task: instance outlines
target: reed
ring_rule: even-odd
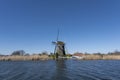
[[[83,60],[100,60],[104,58],[100,55],[97,55],[91,54],[89,55],[85,55],[83,56]]]
[[[104,55],[103,58],[105,60],[120,60],[120,55]]]
[[[29,56],[6,56],[0,57],[0,60],[3,61],[21,61],[34,60],[32,61],[37,60],[46,60],[50,59],[50,57],[46,55],[40,55],[42,56],[38,55],[33,55]]]
[[[0,61],[29,61],[32,60],[30,61],[44,60],[54,59],[54,58],[47,55],[32,55],[28,56],[0,56]],[[120,55],[98,55],[90,54],[88,55],[84,55],[82,59],[85,60],[120,60]]]
[[[98,55],[91,54],[83,56],[83,60],[120,60],[120,55]]]

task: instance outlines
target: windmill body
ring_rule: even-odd
[[[56,57],[56,58],[60,57],[64,57],[66,55],[65,50],[65,43],[62,41],[60,41],[58,40],[59,36],[59,29],[58,31],[57,38],[55,42],[51,42],[55,45],[54,54]]]
[[[55,44],[54,56],[55,54],[57,59],[59,57],[64,57],[66,55],[65,50],[65,43],[61,41],[52,42]]]

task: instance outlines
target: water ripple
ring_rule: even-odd
[[[0,62],[0,80],[120,80],[120,70],[119,65],[120,67],[120,61],[116,60],[85,60],[87,61],[81,60],[60,60],[58,61],[50,60],[48,61],[21,61],[17,62],[13,61]]]

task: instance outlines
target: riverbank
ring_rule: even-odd
[[[0,61],[27,61],[32,60],[30,61],[43,60],[47,60],[52,59],[47,55],[40,55],[42,56],[38,55],[31,55],[29,56],[0,56]]]
[[[84,55],[82,59],[83,60],[120,60],[120,55],[97,55],[91,54],[89,55]]]
[[[31,55],[29,56],[0,56],[0,61],[35,61],[42,60],[46,60],[55,59],[53,57],[46,55]],[[88,54],[90,55],[85,55],[81,57],[83,58],[76,58],[79,60],[120,60],[120,55],[100,55]],[[71,59],[71,57],[67,57],[67,59]]]

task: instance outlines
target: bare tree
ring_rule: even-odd
[[[25,51],[23,50],[16,50],[18,51],[14,51],[11,55],[17,55],[24,56],[25,55]]]

